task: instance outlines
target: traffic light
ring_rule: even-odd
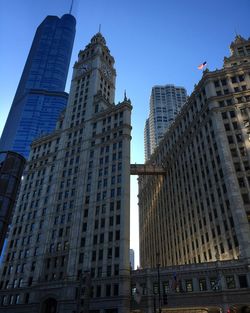
[[[168,304],[168,301],[167,294],[163,294],[163,304],[166,305]]]

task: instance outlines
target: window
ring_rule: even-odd
[[[115,236],[116,238],[114,239],[119,240],[120,240],[120,231],[118,231],[120,230],[116,231]]]
[[[96,290],[96,297],[100,297],[101,295],[101,285],[97,285]]]
[[[236,77],[234,76],[235,77],[231,77],[231,79],[232,83],[236,83],[237,81]]]
[[[235,111],[231,111],[229,112],[232,119],[233,118],[236,116]]]
[[[250,203],[249,196],[246,192],[245,194],[242,194],[242,197],[244,204],[249,204]]]
[[[214,85],[215,87],[219,87],[220,85],[218,80],[216,80],[215,82],[214,80]]]
[[[229,145],[230,144],[233,144],[234,142],[233,137],[231,136],[227,136],[228,140]]]
[[[221,83],[223,86],[227,85],[227,83],[226,79],[221,79]]]
[[[239,280],[240,288],[247,288],[248,286],[247,279],[246,275],[240,275],[238,276]]]
[[[111,285],[109,284],[107,285],[106,286],[106,295],[107,297],[111,296]]]
[[[17,294],[16,295],[15,303],[18,304],[20,303],[20,296],[21,295]]]
[[[204,278],[200,279],[199,280],[199,285],[200,291],[203,291],[207,290],[206,279]]]
[[[226,276],[226,281],[227,287],[228,289],[232,289],[236,288],[235,279],[234,281],[234,276]]]
[[[210,285],[212,290],[218,290],[219,289],[219,285],[218,280],[216,277],[212,277],[211,279],[210,277]]]
[[[2,297],[2,303],[3,307],[5,305],[7,305],[7,296],[5,295],[3,296]]]
[[[114,274],[115,276],[119,275],[119,264],[115,264],[114,267]]]
[[[61,249],[61,243],[57,243],[57,251],[60,251]]]
[[[119,257],[119,247],[115,247],[115,257]]]
[[[69,242],[67,241],[65,241],[64,244],[64,250],[68,250],[69,246]]]
[[[99,258],[97,259],[102,260],[103,258],[103,250],[101,248],[99,251]]]
[[[111,276],[111,272],[112,270],[111,265],[108,265],[107,268],[107,276],[110,277]]]
[[[117,215],[116,218],[116,225],[119,225],[120,223],[120,215]]]
[[[186,287],[186,291],[188,292],[192,292],[193,290],[193,284],[192,280],[186,280],[185,283]]]
[[[82,264],[83,263],[84,255],[83,253],[80,253],[79,258],[79,264]]]
[[[113,240],[113,232],[111,232],[113,231],[109,232],[109,242]]]
[[[119,285],[118,284],[114,284],[113,294],[114,296],[118,296],[119,292]]]
[[[227,119],[227,112],[222,112],[222,117],[223,119]]]

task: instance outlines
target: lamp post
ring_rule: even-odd
[[[160,280],[160,268],[159,257],[159,253],[157,253],[158,262],[157,266],[158,280],[158,293],[159,309],[159,313],[161,313],[161,295]]]

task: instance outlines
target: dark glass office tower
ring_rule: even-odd
[[[68,97],[68,94],[64,92],[68,71],[75,34],[76,19],[70,14],[65,14],[60,18],[56,16],[47,16],[37,29],[20,81],[4,128],[0,142],[0,151],[13,150],[28,158],[31,142],[35,138],[42,134],[50,132],[54,129],[59,114],[66,105]]]
[[[9,151],[5,152],[0,152],[1,156],[3,160],[0,164],[0,256],[1,254],[4,243],[4,240],[7,232],[9,223],[11,218],[13,208],[16,200],[16,196],[25,164],[25,159],[20,155],[14,152]]]

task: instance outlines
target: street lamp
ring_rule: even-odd
[[[158,295],[159,299],[158,297],[159,301],[159,313],[161,313],[161,295],[160,280],[160,268],[159,257],[159,253],[157,253],[158,264],[157,264],[158,280]]]

